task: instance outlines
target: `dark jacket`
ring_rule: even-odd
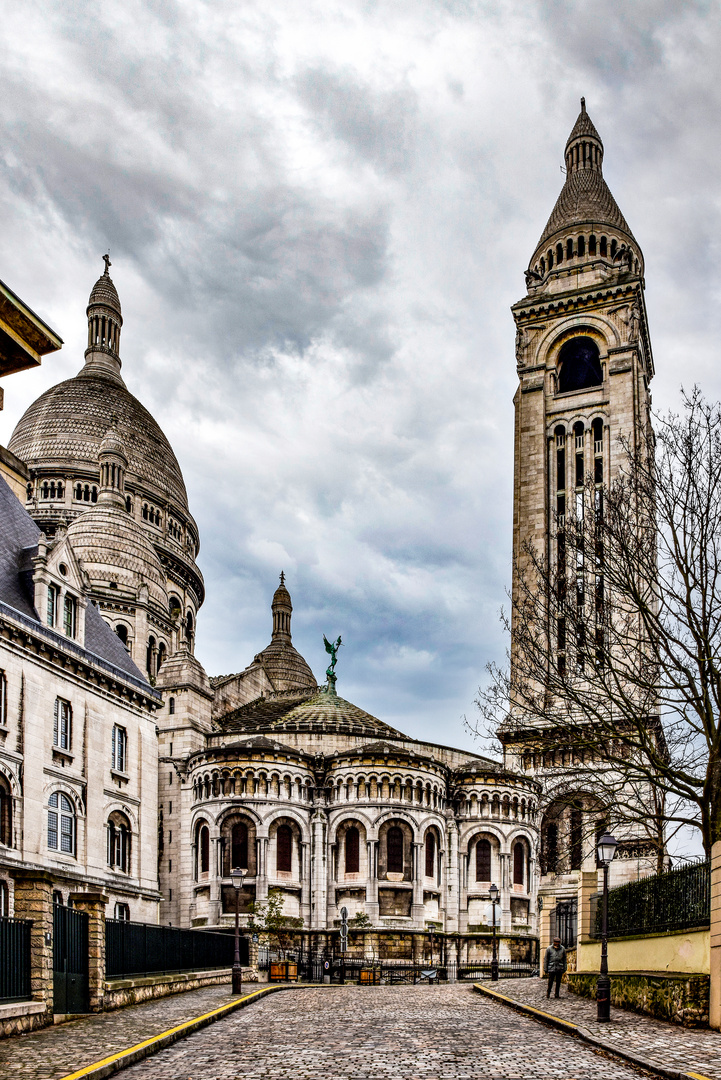
[[[544,960],[544,970],[545,974],[561,972],[565,972],[567,967],[567,959],[566,950],[562,944],[556,949],[552,944],[546,949]]]

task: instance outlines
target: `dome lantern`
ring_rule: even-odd
[[[280,584],[276,590],[272,602],[273,626],[272,641],[280,641],[291,642],[291,622],[292,606],[290,594],[285,586],[285,575],[281,570],[280,579]]]
[[[111,503],[125,509],[124,482],[128,461],[123,442],[116,428],[117,417],[113,416],[113,422],[101,443],[98,456],[100,469],[100,487],[99,502],[107,504]]]
[[[103,256],[105,263],[105,270],[93,287],[90,295],[87,309],[88,325],[88,346],[85,352],[85,366],[100,370],[122,382],[120,374],[121,364],[119,352],[120,335],[122,324],[121,306],[115,285],[109,275],[110,259],[108,254]]]

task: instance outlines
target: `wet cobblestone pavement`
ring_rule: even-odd
[[[577,1040],[550,1029],[474,992],[470,985],[433,987],[335,987],[324,989],[303,988],[270,996],[122,1072],[123,1080],[267,1080],[273,1078],[352,1080],[568,1080],[629,1080],[645,1074],[594,1051]]]
[[[610,1024],[598,1024],[596,1020],[596,1001],[571,994],[563,986],[560,998],[547,1000],[545,982],[539,979],[504,979],[494,984],[485,984],[500,993],[522,1003],[527,1004],[584,1027],[595,1036],[652,1062],[681,1071],[701,1073],[712,1080],[721,1080],[721,1033],[705,1029],[689,1029],[626,1010],[612,1008]]]
[[[128,1048],[141,1041],[220,1006],[233,999],[229,983],[178,994],[115,1011],[86,1017],[55,1027],[0,1040],[0,1080],[55,1080],[104,1057]],[[249,985],[248,993],[257,987]]]

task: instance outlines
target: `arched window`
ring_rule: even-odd
[[[9,917],[9,892],[7,882],[0,880],[0,918],[5,918]]]
[[[589,255],[595,255],[597,250],[597,246],[596,237],[594,234],[591,234],[588,245]]]
[[[568,238],[566,246],[566,254],[568,259],[572,258],[574,253],[573,238]]]
[[[175,698],[170,696],[169,701],[169,714],[172,715],[175,713]]]
[[[147,643],[146,654],[146,669],[149,676],[154,677],[155,673],[156,641],[154,637],[150,636]]]
[[[131,828],[128,820],[122,813],[115,811],[110,815],[107,825],[107,840],[108,854],[107,859],[109,867],[128,873],[130,868]]]
[[[190,642],[192,642],[194,625],[193,615],[191,611],[189,610],[186,615],[185,624],[185,631],[186,639]]]
[[[208,827],[205,823],[201,823],[197,830],[197,856],[199,875],[209,874],[210,852],[210,840]]]
[[[560,264],[563,260],[563,247],[562,243],[558,243],[556,249],[556,261]]]
[[[480,838],[476,845],[476,881],[491,882],[491,844],[488,839]]]
[[[290,873],[292,870],[292,832],[291,827],[285,824],[278,827],[276,838],[276,867],[278,873]]]
[[[13,847],[12,834],[12,812],[13,808],[12,795],[9,783],[4,776],[0,776],[0,844],[9,847]]]
[[[426,877],[435,878],[436,872],[436,848],[435,835],[431,832],[427,832],[425,842],[425,873]]]
[[[76,825],[74,808],[70,799],[63,792],[53,792],[50,796],[48,803],[48,847],[53,850],[58,850],[67,854],[75,855],[76,847]]]
[[[159,671],[166,657],[166,646],[164,642],[160,642],[158,646],[157,655],[157,671]]]
[[[246,824],[239,822],[233,825],[231,833],[231,868],[248,870],[248,830]]]
[[[399,826],[394,826],[388,829],[386,841],[387,845],[387,873],[403,874],[404,870],[404,844],[403,831]]]
[[[582,257],[585,253],[585,239],[583,236],[579,236],[577,245],[578,249],[578,255]]]
[[[543,827],[542,836],[542,869],[544,873],[548,874],[556,872],[558,865],[558,828],[556,822],[550,822]]]
[[[127,646],[128,640],[128,628],[123,624],[118,624],[115,628],[116,634],[123,643],[123,644]]]
[[[513,849],[513,881],[514,885],[524,885],[525,848],[523,842],[516,842]]]
[[[603,257],[607,257],[607,238],[604,236],[602,236],[600,242],[600,255]]]
[[[559,370],[558,391],[564,393],[588,388],[603,384],[603,378],[598,347],[592,339],[586,336],[575,337],[564,343],[559,352]]]
[[[360,836],[358,828],[352,826],[345,832],[345,874],[359,873],[360,851]]]

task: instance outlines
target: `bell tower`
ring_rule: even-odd
[[[650,439],[650,384],[654,371],[644,296],[644,256],[603,177],[604,146],[581,98],[581,110],[565,146],[565,182],[526,270],[526,295],[511,308],[516,326],[516,357],[519,382],[515,398],[513,538],[514,560],[513,593],[518,598],[520,575],[531,572],[529,547],[557,569],[567,603],[577,604],[573,625],[583,622],[583,641],[572,640],[563,617],[548,627],[549,665],[556,664],[560,674],[576,675],[603,645],[603,610],[596,601],[604,595],[603,564],[595,553],[566,549],[564,522],[567,515],[602,512],[602,488],[613,483],[625,458],[623,443],[638,451]],[[532,773],[545,787],[541,845],[542,893],[559,898],[559,874],[570,895],[575,895],[577,872],[594,870],[594,827],[599,804],[582,791],[574,795],[571,762],[561,755],[524,755],[524,731],[530,727],[519,706],[513,729],[501,734],[506,766]],[[523,668],[514,643],[511,659],[511,678]],[[589,504],[589,477],[596,488],[595,507]],[[561,787],[565,799],[554,802]]]

